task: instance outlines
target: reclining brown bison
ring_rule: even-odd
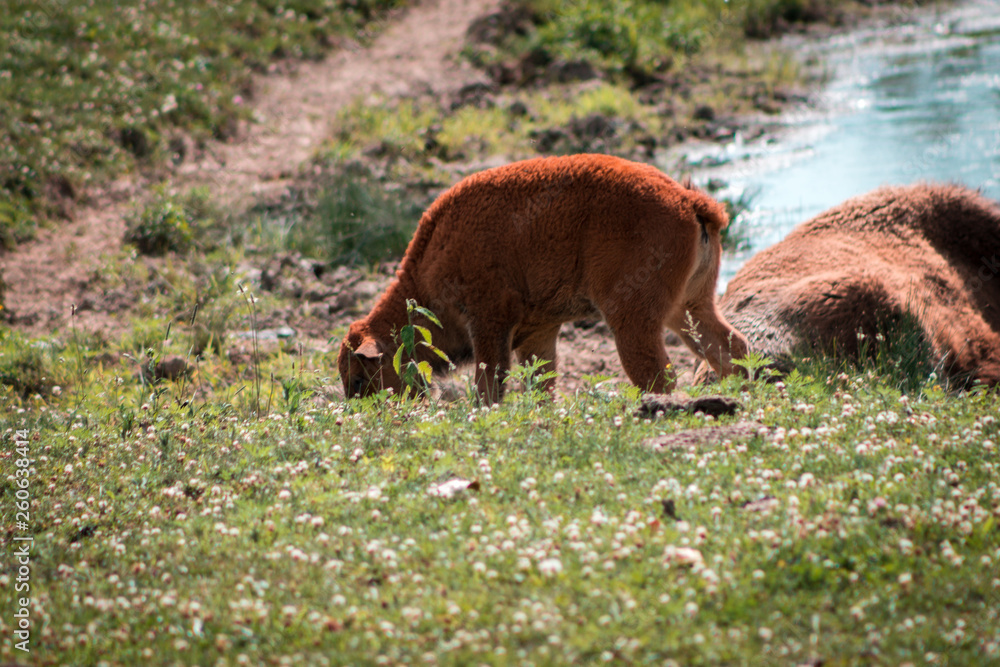
[[[389,387],[399,392],[401,382],[392,364],[400,330],[408,323],[407,299],[431,310],[441,320],[442,329],[423,319],[417,323],[432,330],[433,342],[456,362],[474,358],[477,389],[488,402],[500,400],[513,349],[521,362],[536,357],[551,371],[556,364],[556,342],[561,323],[599,313],[612,329],[621,362],[631,381],[645,390],[668,392],[675,383],[662,336],[665,325],[678,333],[696,353],[723,375],[735,371],[731,358],[745,355],[746,341],[717,314],[715,288],[721,251],[720,232],[729,221],[724,209],[708,195],[678,184],[651,166],[599,154],[533,159],[470,175],[438,198],[425,213],[402,261],[397,277],[366,318],[352,324],[341,348],[338,364],[347,397],[367,395]],[[444,368],[440,359],[422,347],[420,360]]]
[[[918,324],[935,366],[959,385],[976,381],[995,386],[1000,380],[1000,205],[960,186],[922,184],[908,187],[886,187],[848,201],[795,228],[786,239],[752,258],[729,284],[719,306],[730,323],[747,336],[752,349],[786,366],[790,355],[807,351],[858,355],[860,333],[874,336],[889,323],[906,316]],[[710,372],[703,365],[698,374],[700,380]]]

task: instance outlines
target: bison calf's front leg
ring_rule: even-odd
[[[613,329],[617,350],[624,370],[632,382],[644,391],[659,393],[670,393],[675,388],[676,378],[664,346],[662,329],[650,327],[645,329],[624,327]]]
[[[504,382],[509,372],[511,349],[509,333],[504,335],[494,335],[483,334],[473,337],[473,343],[475,366],[475,380],[480,400],[486,404],[499,403],[503,397],[504,389]]]

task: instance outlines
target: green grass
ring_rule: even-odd
[[[124,241],[133,246],[142,254],[158,256],[168,252],[183,253],[196,248],[203,252],[210,251],[218,247],[227,229],[227,218],[212,203],[207,190],[197,188],[180,195],[172,195],[162,187],[153,189],[147,201],[137,207],[127,216]]]
[[[138,664],[295,663],[586,664],[609,661],[648,664],[800,664],[816,658],[831,664],[987,664],[1000,659],[996,449],[1000,436],[997,392],[950,394],[929,377],[904,394],[893,377],[827,364],[794,373],[778,384],[728,382],[707,389],[741,397],[744,419],[758,419],[769,431],[714,447],[655,451],[641,441],[681,429],[730,423],[686,415],[652,422],[632,418],[638,392],[592,377],[578,394],[552,402],[514,391],[499,408],[479,409],[468,403],[338,402],[323,389],[337,380],[329,358],[316,355],[292,358],[280,353],[263,361],[263,374],[275,373],[270,414],[253,416],[248,378],[231,380],[226,358],[207,354],[191,384],[138,385],[127,365],[67,367],[73,379],[58,395],[24,396],[11,387],[0,394],[4,449],[15,463],[14,429],[29,433],[30,531],[15,528],[14,475],[0,481],[0,512],[9,537],[31,533],[31,664]],[[6,609],[15,609],[15,577],[9,569],[0,575],[0,600]],[[26,660],[13,648],[10,615],[6,615],[0,658]],[[435,494],[439,484],[455,479],[476,482],[450,499]],[[5,356],[29,343],[4,339]]]
[[[361,174],[348,173],[325,190],[313,215],[302,223],[293,236],[292,246],[313,255],[318,248],[321,257],[333,264],[368,265],[401,257],[407,247],[422,213],[422,207],[404,202],[381,184],[366,180]]]
[[[305,256],[323,260],[332,266],[351,265],[366,267],[401,257],[414,233],[424,208],[430,201],[427,197],[378,178],[357,162],[342,163],[336,160],[333,168],[321,178],[313,179],[309,192],[301,192],[280,207],[259,207],[251,211],[244,221],[244,229],[236,234],[247,241],[259,253],[297,251]]]
[[[529,2],[544,19],[538,31],[522,42],[523,46],[533,49],[544,49],[553,55],[565,59],[580,58],[591,61],[608,70],[621,70],[639,68],[655,70],[670,66],[672,54],[698,51],[704,36],[700,27],[689,25],[681,10],[671,4],[641,0],[620,0],[610,3],[593,0],[583,0],[567,3],[543,2]]]
[[[806,24],[820,22],[839,24],[846,13],[859,11],[860,4],[851,0],[678,0],[667,3],[656,0],[618,0],[609,3],[598,0],[576,0],[572,2],[556,2],[552,0],[520,0],[516,3],[529,9],[535,24],[522,35],[511,33],[501,39],[498,51],[472,49],[470,54],[474,60],[487,62],[534,53],[565,60],[586,60],[604,72],[634,77],[681,68],[702,52],[740,49],[747,39],[769,38]],[[914,5],[913,0],[898,0],[895,4]]]
[[[336,129],[319,154],[322,162],[335,165],[366,156],[387,159],[390,180],[400,180],[455,178],[451,175],[438,173],[434,164],[441,159],[455,161],[479,159],[498,154],[519,158],[532,157],[539,153],[535,136],[537,132],[564,126],[597,114],[622,122],[632,122],[640,129],[655,133],[661,129],[661,121],[652,106],[643,103],[626,87],[619,84],[600,82],[584,90],[556,86],[543,92],[527,91],[512,93],[499,104],[485,108],[466,106],[453,111],[447,110],[432,100],[384,100],[371,104],[360,103],[337,114],[333,124]],[[627,153],[636,147],[635,136],[621,131],[618,145],[610,152]],[[523,104],[528,113],[520,115],[510,109],[515,102]]]
[[[0,34],[5,35],[5,47],[0,53],[0,97],[5,111],[0,118],[0,239],[8,246],[32,235],[37,215],[56,217],[59,201],[127,172],[160,167],[171,155],[170,140],[184,133],[199,140],[233,138],[240,122],[252,120],[252,72],[262,70],[275,60],[318,57],[342,36],[364,39],[386,9],[403,4],[398,0],[294,0],[284,3],[259,0],[161,2],[96,0],[88,3],[12,0],[0,15]]]

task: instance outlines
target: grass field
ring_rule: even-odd
[[[634,388],[594,376],[579,393],[550,402],[531,392],[513,392],[500,407],[480,408],[464,398],[451,403],[386,401],[340,402],[329,391],[330,359],[277,353],[256,374],[208,354],[191,379],[141,384],[128,357],[108,368],[94,363],[84,343],[46,348],[6,335],[0,360],[5,377],[38,367],[49,380],[0,395],[6,476],[0,483],[5,541],[31,534],[29,592],[17,593],[14,567],[0,575],[0,602],[11,611],[20,595],[30,594],[31,656],[13,649],[13,617],[2,616],[0,658],[36,664],[586,664],[598,662],[656,664],[984,664],[1000,659],[999,488],[996,482],[997,392],[949,394],[930,375],[902,394],[900,377],[874,366],[840,369],[812,362],[779,384],[735,381],[703,389],[740,397],[741,414],[716,421],[697,415],[646,420],[633,416],[639,398]],[[679,431],[748,421],[756,425],[715,444],[652,447],[644,441]],[[21,479],[31,506],[15,524],[15,496]]]

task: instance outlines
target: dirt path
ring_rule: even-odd
[[[236,210],[250,203],[255,195],[281,191],[299,166],[309,159],[329,134],[329,121],[334,112],[358,98],[379,94],[395,96],[419,93],[446,94],[483,77],[458,57],[467,27],[476,18],[496,9],[500,0],[426,0],[394,17],[368,48],[344,49],[317,63],[301,63],[291,75],[260,77],[254,102],[262,120],[235,143],[211,145],[206,158],[183,166],[171,183],[179,188],[189,184],[207,184],[219,202]],[[123,217],[144,185],[123,181],[102,192],[89,207],[79,209],[73,222],[39,232],[38,239],[0,258],[0,273],[7,284],[6,303],[17,328],[34,335],[49,333],[67,323],[73,303],[79,307],[77,326],[91,330],[115,330],[121,326],[96,281],[107,258],[120,251],[124,225]]]

